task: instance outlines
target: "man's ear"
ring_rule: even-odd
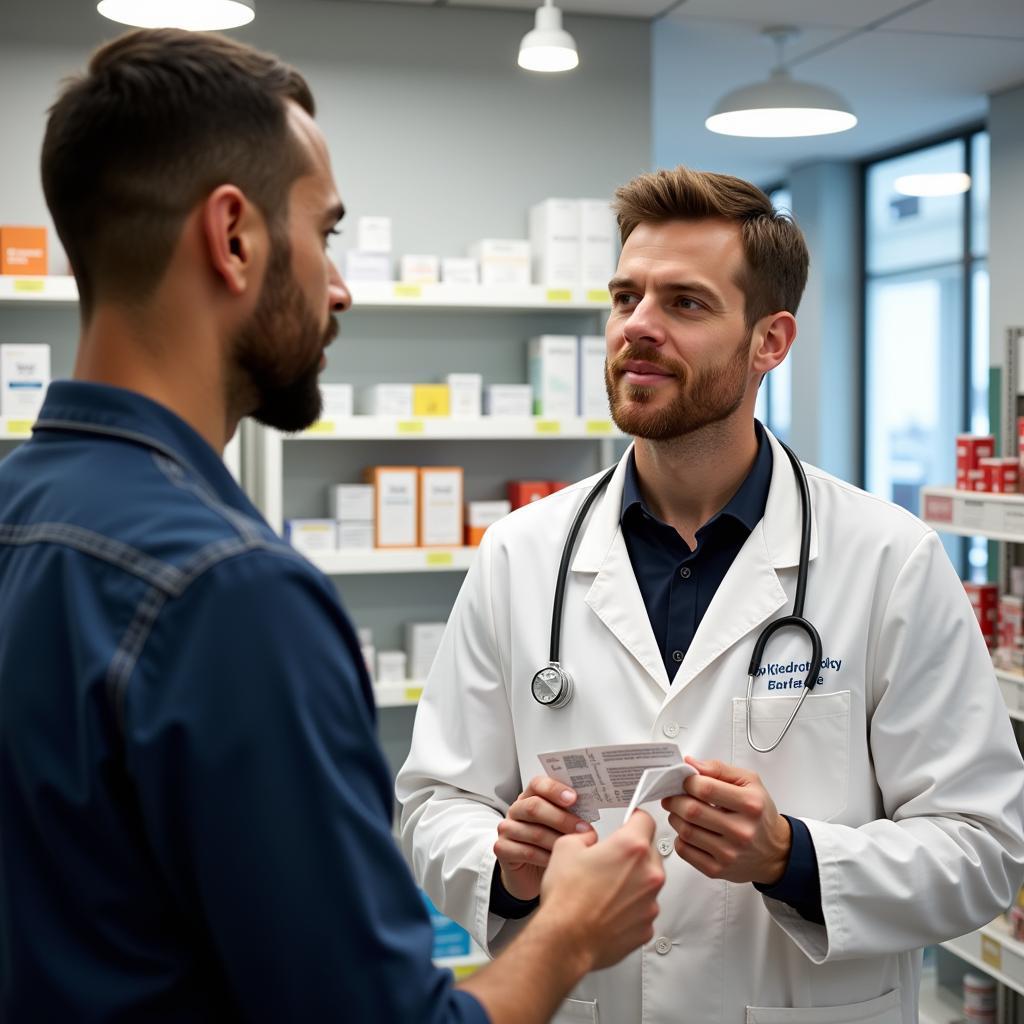
[[[262,257],[266,249],[266,226],[262,214],[240,189],[232,185],[222,185],[208,195],[204,203],[202,213],[202,228],[211,268],[222,281],[232,295],[241,295],[256,285],[262,269]]]
[[[796,337],[797,327],[795,318],[791,313],[782,311],[763,318],[754,329],[754,344],[752,354],[752,368],[763,374],[773,369],[784,360]]]

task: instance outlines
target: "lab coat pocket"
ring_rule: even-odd
[[[552,1019],[552,1024],[599,1024],[598,1005],[596,1001],[573,999],[569,998],[564,1001],[558,1011]]]
[[[732,709],[732,764],[757,772],[780,812],[795,816],[827,821],[842,813],[848,801],[850,734],[850,690],[827,694],[809,694],[789,729],[775,750],[765,754],[754,751],[747,741],[746,698],[734,698]],[[751,729],[754,742],[767,747],[778,738],[800,697],[787,697],[751,699]]]
[[[900,990],[896,989],[880,997],[864,1002],[831,1007],[781,1008],[746,1007],[746,1024],[902,1024],[903,1018],[901,1010]]]

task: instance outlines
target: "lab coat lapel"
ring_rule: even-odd
[[[789,458],[775,439],[766,431],[772,447],[773,461],[772,477],[764,517],[751,533],[723,580],[700,624],[672,685],[672,695],[680,692],[716,659],[749,634],[751,651],[755,638],[754,631],[763,627],[789,600],[777,574],[777,569],[798,566],[799,560],[801,510],[799,493]],[[812,509],[812,528],[811,559],[817,554],[817,532],[814,526]]]
[[[571,568],[574,574],[597,573],[584,601],[659,687],[667,693],[669,689],[669,681],[662,658],[632,566],[620,526],[620,513],[626,466],[630,453],[628,449],[619,464],[605,492],[596,504],[585,530]]]

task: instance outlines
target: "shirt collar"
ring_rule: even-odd
[[[772,477],[773,455],[765,431],[756,419],[754,423],[758,446],[754,464],[740,487],[727,504],[712,520],[728,515],[734,518],[751,532],[764,515]],[[641,495],[635,460],[635,451],[630,451],[624,481],[620,518],[620,523],[632,507],[636,506],[653,517]]]
[[[189,469],[207,483],[219,497],[236,505],[239,488],[219,455],[199,433],[170,409],[134,391],[98,383],[61,379],[50,384],[34,431],[76,431],[114,437],[151,448]]]

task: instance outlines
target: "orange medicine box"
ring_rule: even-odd
[[[45,227],[28,227],[0,226],[0,274],[13,275],[43,276],[48,273],[47,240],[47,231]]]
[[[424,467],[419,470],[419,542],[421,547],[457,547],[463,544],[463,471],[461,467]]]
[[[419,471],[417,467],[399,466],[375,466],[364,469],[364,481],[375,485],[375,545],[379,548],[389,548],[416,547],[418,538],[418,489]]]
[[[511,512],[511,504],[506,500],[496,500],[492,501],[471,501],[467,503],[466,546],[479,546],[486,530],[496,522]]]

